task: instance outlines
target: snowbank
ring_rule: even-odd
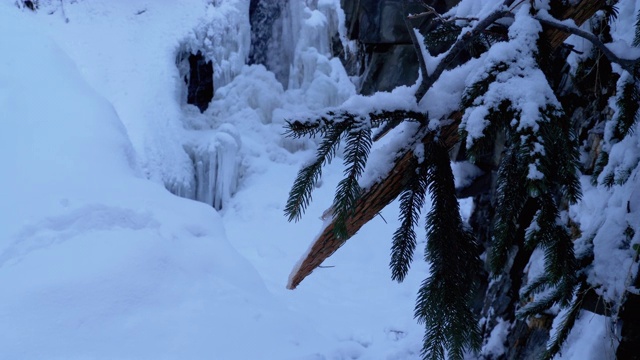
[[[0,115],[0,161],[3,171],[0,189],[0,282],[3,288],[0,298],[0,346],[4,358],[23,359],[62,358],[159,359],[176,358],[261,359],[268,347],[271,358],[299,358],[324,341],[294,318],[290,312],[273,300],[252,266],[233,249],[226,239],[219,215],[210,206],[174,197],[159,185],[140,177],[132,144],[113,107],[88,85],[74,64],[37,24],[21,16],[3,16],[0,24]],[[0,5],[0,13],[15,11],[10,6]]]

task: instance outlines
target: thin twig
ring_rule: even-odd
[[[619,65],[630,74],[635,75],[636,71],[636,67],[640,62],[640,58],[636,59],[624,59],[619,57],[612,52],[598,37],[591,33],[572,26],[567,25],[554,20],[544,19],[546,18],[535,17],[540,23],[583,38],[589,41],[599,49],[610,61]]]
[[[403,0],[402,3],[403,12],[405,16],[404,17],[405,24],[417,55],[419,63],[420,70],[422,74],[423,83],[428,74],[428,70],[426,66],[425,55],[422,51],[422,47],[415,33],[415,29],[409,20],[407,12],[407,0]],[[439,17],[440,15],[436,13],[436,17]],[[419,101],[419,98],[416,99]]]
[[[420,69],[422,82],[420,86],[424,83],[424,79],[428,76],[428,70],[426,66],[425,55],[422,50],[422,47],[415,33],[415,29],[410,21],[411,17],[408,15],[407,6],[407,0],[402,0],[402,6],[404,22],[417,55]],[[385,123],[377,133],[372,137],[373,141],[377,141],[401,123],[403,119],[397,119]],[[433,13],[437,18],[442,18],[434,9]],[[421,97],[418,97],[418,93],[416,93],[416,100],[418,103]],[[433,15],[430,13],[422,13],[428,15]]]

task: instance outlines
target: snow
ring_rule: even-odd
[[[483,136],[484,130],[490,122],[486,119],[492,109],[497,109],[503,101],[510,101],[510,107],[517,115],[517,131],[532,129],[535,133],[539,127],[538,121],[541,117],[540,110],[546,108],[547,103],[559,108],[559,104],[543,73],[536,64],[534,51],[537,47],[538,34],[541,30],[541,25],[528,14],[529,6],[522,6],[516,14],[515,21],[509,29],[509,42],[496,43],[484,56],[484,64],[471,73],[467,79],[466,84],[470,86],[487,78],[495,66],[502,64],[507,67],[506,71],[499,72],[496,77],[496,81],[490,84],[486,93],[474,99],[473,105],[465,110],[461,126],[468,132],[467,143],[468,148],[479,138]],[[537,172],[532,172],[533,179],[537,178]]]
[[[560,354],[554,358],[557,360],[580,359],[614,359],[616,356],[612,345],[616,340],[612,330],[612,325],[607,317],[591,313],[587,311],[581,311],[573,330],[571,331],[567,340],[568,346],[564,347]],[[556,320],[563,318],[563,313],[556,317]],[[558,324],[554,320],[554,327]]]
[[[510,323],[501,318],[498,318],[496,326],[493,329],[486,343],[482,348],[482,354],[493,358],[497,358],[505,353],[506,349],[504,344],[506,341],[507,336],[510,329]]]
[[[314,142],[282,138],[284,119],[342,103],[356,91],[338,60],[329,58],[316,40],[302,38],[295,48],[298,70],[292,73],[292,86],[287,88],[262,66],[244,66],[242,36],[229,43],[229,32],[245,30],[249,20],[242,7],[247,2],[190,0],[173,5],[139,0],[126,2],[98,1],[64,2],[67,23],[57,2],[43,2],[40,11],[19,10],[13,3],[0,3],[0,113],[0,146],[4,175],[0,188],[0,281],[10,289],[0,299],[0,346],[5,357],[20,359],[62,358],[67,359],[255,359],[267,357],[277,359],[418,359],[424,330],[411,316],[416,294],[428,264],[417,262],[403,284],[392,283],[388,268],[390,240],[397,225],[397,204],[392,204],[329,261],[335,268],[321,268],[294,292],[285,289],[286,276],[319,225],[316,219],[329,204],[342,171],[338,163],[328,168],[306,217],[298,225],[289,224],[282,214],[287,192],[303,159],[313,153]],[[175,56],[186,49],[210,49],[207,55],[223,67],[214,98],[205,114],[182,102],[183,88]],[[314,11],[322,11],[328,22],[316,31],[330,32],[339,16],[335,2],[322,1]],[[165,189],[222,208],[219,212],[211,206],[175,196]],[[292,2],[293,11],[306,11],[306,4]],[[211,24],[224,13],[224,23]]]
[[[266,345],[280,358],[303,355],[308,351],[304,344],[322,345],[322,337],[307,327],[269,294],[257,272],[227,241],[220,216],[210,207],[173,196],[160,186],[139,176],[127,134],[112,106],[86,83],[74,64],[54,42],[42,35],[34,25],[17,17],[4,20],[0,28],[0,49],[5,54],[0,65],[2,120],[2,162],[9,176],[3,177],[0,237],[1,265],[0,280],[7,288],[0,300],[0,340],[4,356],[15,358],[201,358],[207,354],[216,354],[223,358],[258,358]],[[246,339],[252,339],[255,347],[242,346]]]

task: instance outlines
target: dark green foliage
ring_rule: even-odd
[[[599,155],[595,165],[594,167],[594,171],[592,175],[591,180],[592,185],[597,185],[597,180],[600,175],[609,161],[609,153],[603,150],[602,150]]]
[[[427,48],[432,55],[437,55],[450,48],[453,44],[461,32],[462,28],[451,22],[439,22],[424,35],[424,41]]]
[[[609,3],[603,5],[601,9],[604,13],[607,19],[607,23],[610,23],[616,20],[619,14],[619,10],[618,7],[613,4]]]
[[[479,349],[481,339],[477,320],[471,308],[471,302],[476,286],[476,276],[481,270],[480,251],[474,237],[464,226],[460,216],[458,203],[455,194],[454,181],[447,150],[436,143],[426,149],[428,172],[427,180],[429,192],[433,200],[432,207],[427,216],[427,243],[425,257],[431,264],[431,276],[423,282],[418,294],[415,316],[421,323],[425,323],[426,329],[422,354],[424,358],[435,359],[443,359],[446,348],[450,359],[462,359],[465,348]]]
[[[506,63],[501,62],[494,65],[490,70],[483,74],[483,77],[470,86],[466,88],[464,94],[463,94],[461,103],[462,109],[465,109],[472,106],[476,98],[477,98],[485,94],[488,90],[490,85],[496,81],[498,75],[502,72],[506,71],[509,67]]]
[[[345,171],[345,178],[338,183],[333,204],[334,217],[337,219],[335,227],[335,232],[338,238],[343,239],[348,239],[346,224],[346,220],[351,216],[356,203],[360,195],[361,190],[358,181],[365,167],[372,142],[370,125],[366,119],[359,119],[353,125],[346,138],[346,144],[344,157]]]
[[[563,344],[566,340],[578,317],[582,308],[582,304],[586,291],[585,284],[581,285],[574,298],[568,311],[563,318],[558,329],[552,338],[550,344],[542,356],[542,360],[552,360],[560,350]]]
[[[640,91],[635,79],[629,75],[626,80],[622,80],[622,84],[618,88],[616,103],[618,110],[617,116],[613,120],[613,129],[610,138],[605,139],[609,145],[613,145],[621,141],[627,136],[633,133],[636,124],[640,115]],[[607,187],[611,187],[617,184],[622,185],[627,181],[633,169],[629,168],[626,169],[610,170],[603,178],[602,184]],[[595,186],[598,178],[608,163],[609,155],[607,151],[602,151],[596,164],[592,178],[592,182]]]
[[[621,87],[621,93],[617,98],[616,103],[619,108],[618,116],[614,119],[615,125],[613,135],[613,139],[620,141],[633,132],[633,127],[636,123],[638,119],[638,111],[640,108],[640,92],[635,80],[631,77],[626,80]]]
[[[506,150],[498,171],[496,196],[497,198],[496,211],[494,227],[494,233],[489,254],[489,265],[495,275],[501,274],[506,264],[509,253],[515,242],[515,236],[518,226],[519,217],[522,210],[527,199],[526,182],[526,173],[525,164],[522,163],[522,156],[519,156],[518,149],[511,147]]]
[[[569,121],[563,113],[553,107],[549,107],[541,112],[544,120],[540,127],[539,134],[542,140],[544,150],[546,155],[540,158],[540,170],[545,176],[545,181],[549,183],[546,187],[558,192],[563,198],[572,204],[576,203],[581,197],[581,193],[578,168],[579,168],[579,148],[576,136],[570,126]],[[553,153],[553,157],[548,155]]]
[[[392,122],[411,121],[426,123],[426,116],[421,113],[410,111],[395,110],[397,111],[380,111],[369,114],[365,119],[347,111],[329,111],[316,117],[303,120],[288,121],[286,135],[293,138],[324,136],[318,148],[315,160],[301,169],[298,174],[290,192],[285,208],[285,213],[289,221],[298,221],[304,213],[312,198],[311,194],[313,189],[321,177],[322,167],[331,162],[346,132],[347,144],[345,155],[346,178],[340,183],[334,203],[334,214],[339,215],[338,225],[344,225],[344,221],[348,216],[359,194],[359,188],[357,181],[364,167],[371,144],[371,128]],[[343,237],[345,233],[345,226],[337,226],[338,237]]]
[[[537,226],[527,233],[527,242],[539,246],[544,250],[545,258],[545,271],[542,277],[533,281],[525,290],[523,295],[527,297],[532,294],[540,292],[548,288],[554,288],[553,296],[544,298],[542,302],[554,301],[564,306],[570,299],[577,280],[578,263],[575,256],[572,239],[567,228],[559,223],[559,210],[552,196],[545,194],[538,199],[538,205],[540,209],[536,214],[533,221]],[[537,306],[541,301],[536,301],[530,306]]]
[[[427,123],[427,118],[424,114],[412,111],[395,110],[373,112],[364,117],[345,111],[329,111],[314,118],[287,122],[287,136],[295,138],[323,136],[315,160],[300,170],[290,192],[285,209],[285,214],[291,222],[299,220],[311,200],[311,192],[321,177],[322,167],[331,162],[343,138],[346,144],[344,157],[345,171],[345,178],[338,184],[333,204],[333,215],[336,219],[335,232],[338,238],[344,239],[348,237],[346,225],[347,219],[351,216],[361,191],[358,181],[365,167],[372,142],[372,128],[392,123],[398,124],[403,121],[412,121],[422,123]]]
[[[516,60],[497,63],[466,89],[462,99],[462,111],[478,106],[488,106],[488,114],[484,119],[487,123],[480,139],[474,139],[468,151],[471,158],[491,151],[497,134],[502,130],[506,135],[505,149],[498,167],[495,197],[495,211],[491,244],[488,250],[488,263],[495,277],[511,270],[510,258],[516,247],[529,249],[540,248],[544,251],[545,271],[539,278],[533,279],[529,285],[521,291],[521,298],[528,298],[536,294],[536,299],[518,311],[519,316],[524,317],[542,313],[556,304],[568,307],[576,285],[578,265],[574,252],[572,239],[566,226],[562,224],[560,206],[577,202],[581,196],[578,167],[579,163],[578,141],[567,118],[554,97],[539,105],[539,114],[533,125],[531,119],[521,120],[523,110],[520,104],[513,103],[507,90],[490,92],[488,104],[484,99],[493,83],[500,85],[506,76],[526,77],[533,71],[540,70],[540,63],[549,63],[550,51],[544,51],[544,44],[539,41],[537,51],[533,50],[532,58],[538,65],[528,71],[521,71]],[[537,210],[532,222],[523,213],[526,206]],[[522,228],[526,228],[524,243],[520,237]],[[494,97],[503,94],[503,100]],[[547,75],[547,81],[554,78]],[[553,87],[547,84],[549,90]]]
[[[414,158],[415,163],[415,167],[410,167],[411,171],[408,175],[409,179],[406,187],[402,192],[400,196],[400,213],[399,217],[401,224],[394,234],[391,255],[390,267],[392,271],[392,279],[402,283],[409,270],[413,257],[413,253],[417,244],[416,239],[416,234],[414,229],[418,224],[421,210],[424,204],[428,184],[427,179],[427,166],[425,162],[420,162]]]
[[[341,122],[327,129],[325,135],[318,148],[316,159],[310,164],[302,168],[298,173],[291,190],[285,208],[285,213],[289,221],[298,221],[311,201],[311,194],[315,185],[321,177],[322,167],[331,162],[336,152],[343,134],[348,128],[350,124],[346,122]]]

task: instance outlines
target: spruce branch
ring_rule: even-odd
[[[478,22],[474,27],[463,34],[452,46],[444,57],[429,76],[424,78],[416,92],[416,98],[419,102],[440,77],[443,73],[463,50],[472,42],[474,38],[479,36],[490,26],[496,21],[511,14],[509,11],[501,9],[494,12]]]
[[[520,292],[520,298],[525,299],[530,297],[535,294],[539,293],[545,290],[549,283],[549,278],[544,274],[538,277],[526,285]]]
[[[285,213],[289,221],[298,221],[301,217],[309,204],[311,200],[311,193],[321,176],[323,166],[331,162],[336,152],[343,134],[351,125],[346,122],[340,122],[327,130],[323,140],[318,148],[316,158],[312,163],[302,168],[298,173],[291,190],[285,208]]]
[[[433,200],[432,207],[427,216],[427,235],[428,239],[424,258],[431,263],[431,276],[423,282],[419,292],[414,316],[426,326],[425,341],[422,352],[424,358],[443,359],[445,346],[451,359],[462,359],[465,349],[478,349],[481,341],[477,320],[471,308],[471,302],[477,285],[476,276],[481,270],[481,262],[479,258],[479,247],[471,233],[464,227],[459,211],[459,206],[456,198],[452,172],[447,150],[439,144],[433,143],[426,149],[428,169],[428,188]]]
[[[549,344],[542,356],[543,360],[552,360],[560,350],[566,340],[578,317],[582,308],[582,304],[587,291],[586,282],[583,282],[579,287],[568,311],[563,318],[558,329],[555,334],[550,340]]]
[[[301,120],[286,121],[286,129],[285,136],[293,138],[314,137],[318,135],[324,135],[332,127],[336,124],[344,122],[350,123],[354,121],[355,115],[347,111],[329,110],[324,113],[311,116]]]
[[[526,172],[517,148],[512,146],[507,149],[506,153],[500,163],[497,180],[497,201],[494,228],[494,233],[489,253],[489,264],[494,275],[498,275],[502,273],[505,267],[510,252],[515,242],[515,236],[518,226],[518,221],[523,208],[528,197],[526,189]]]
[[[335,231],[337,238],[346,240],[349,236],[347,229],[346,221],[352,214],[355,208],[356,203],[359,198],[361,193],[361,189],[358,181],[365,167],[372,143],[370,123],[365,119],[359,119],[348,132],[346,140],[344,163],[346,167],[345,172],[345,178],[339,182],[332,207],[336,221],[334,232]]]
[[[633,134],[633,127],[638,121],[640,105],[640,91],[634,78],[631,77],[626,80],[621,87],[621,93],[616,100],[616,105],[618,106],[619,110],[618,116],[614,119],[615,123],[613,138],[617,141],[621,141],[629,134]]]
[[[411,265],[415,248],[417,244],[416,235],[414,228],[418,225],[422,207],[423,207],[428,185],[427,180],[427,167],[425,162],[420,162],[416,159],[413,160],[417,163],[409,168],[416,171],[410,170],[409,179],[407,185],[400,195],[400,213],[399,218],[401,225],[395,232],[393,236],[393,243],[391,251],[391,256],[390,267],[392,271],[392,279],[402,283],[407,274]]]

